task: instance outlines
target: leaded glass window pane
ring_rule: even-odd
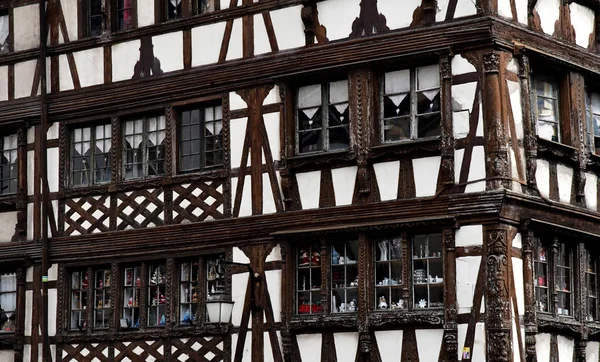
[[[2,153],[0,159],[0,195],[16,194],[18,186],[18,169],[17,134],[9,135],[8,136],[0,137],[0,150]]]

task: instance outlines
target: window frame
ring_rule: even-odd
[[[6,16],[8,31],[7,37],[5,41],[5,44],[7,44],[7,47],[5,51],[2,51],[2,47],[4,43],[2,43],[0,43],[0,57],[6,54],[10,54],[13,50],[13,23],[12,10],[8,1],[6,4],[0,2],[0,17]]]
[[[83,188],[107,185],[112,182],[114,170],[113,167],[113,148],[117,146],[113,143],[112,132],[113,123],[104,121],[106,122],[96,122],[92,124],[75,124],[69,128],[69,160],[68,181],[68,185],[73,188]],[[74,171],[75,143],[75,133],[78,129],[82,131],[87,128],[90,128],[90,139],[89,139],[91,154],[89,155],[90,160],[88,180],[87,184],[74,184],[74,172],[78,172],[83,173],[83,170]],[[96,137],[96,132],[98,127],[103,127],[104,138],[101,139],[105,142],[110,141],[111,149],[107,152],[103,152],[104,155],[108,156],[108,163],[106,164],[105,171],[106,169],[110,170],[110,175],[106,181],[96,182],[96,144],[98,141]],[[82,140],[77,143],[83,143],[87,141]],[[108,128],[108,137],[106,136],[107,126]],[[85,156],[81,154],[80,158],[85,158]]]
[[[19,285],[18,274],[16,271],[8,272],[3,271],[0,275],[1,280],[6,276],[14,278],[14,290],[5,291],[1,289],[2,282],[0,285],[0,300],[3,300],[2,296],[9,294],[14,294],[14,310],[6,310],[2,308],[5,317],[6,313],[10,312],[11,316],[5,321],[0,326],[0,336],[13,334],[16,332],[16,328],[17,320],[19,312],[19,295],[18,297],[19,289]],[[12,330],[5,330],[4,327],[9,321],[12,321]]]
[[[141,114],[137,116],[128,117],[122,120],[120,125],[122,134],[119,141],[121,145],[121,160],[122,164],[121,169],[122,175],[121,180],[125,182],[133,182],[164,177],[168,174],[165,166],[167,159],[167,148],[172,146],[168,142],[166,135],[168,125],[164,113],[153,112]],[[153,132],[158,133],[164,132],[164,136],[163,143],[164,151],[161,158],[156,159],[157,163],[157,174],[153,175],[148,175],[149,163],[149,148],[148,144],[149,134]],[[127,137],[141,135],[142,139],[141,145],[142,155],[142,162],[137,162],[127,163],[127,156],[128,148],[126,147]],[[135,127],[135,123],[133,125],[134,132],[130,136],[126,132],[127,122],[135,122],[139,120],[142,120],[142,133],[136,133]],[[140,163],[142,168],[142,176],[127,178],[127,167],[133,167]],[[150,118],[155,118],[157,123],[156,130],[150,132],[148,123]],[[164,129],[158,130],[161,118],[164,125]],[[162,173],[158,172],[160,169],[158,161],[162,161]],[[160,148],[160,144],[151,147]],[[133,146],[130,150],[136,150]]]
[[[592,100],[594,96],[598,97],[599,102],[600,104],[600,93],[590,91],[586,91],[586,102],[585,100],[586,108],[586,136],[588,144],[588,148],[589,152],[596,155],[600,155],[600,125],[598,128],[598,134],[596,134],[594,125],[596,116],[600,122],[600,109],[594,109]]]
[[[579,275],[575,258],[577,257],[577,248],[573,245],[568,244],[555,237],[550,241],[546,238],[542,237],[535,237],[533,248],[534,253],[533,258],[534,298],[536,305],[536,312],[543,314],[557,316],[572,319],[576,319],[577,315],[575,311],[576,289],[577,275]],[[543,263],[546,267],[546,277],[544,289],[546,290],[547,300],[547,304],[546,311],[540,310],[540,302],[537,291],[541,288],[540,276],[536,268],[536,263]],[[570,289],[557,290],[559,276],[558,269],[569,269],[569,278],[568,283]],[[564,293],[568,294],[568,302],[569,308],[566,314],[562,313],[565,309],[559,307],[560,299],[559,293]],[[568,257],[568,266],[559,264],[559,260],[562,248]],[[542,253],[543,250],[544,259],[540,261]],[[556,295],[557,304],[553,303]]]
[[[111,11],[110,10],[111,18],[111,29],[113,33],[125,31],[138,28],[138,21],[137,17],[138,1],[136,0],[129,0],[131,3],[129,7],[119,8],[119,2],[122,0],[106,0],[110,1]],[[124,11],[128,9],[131,17],[131,23],[130,27],[126,28],[120,26],[119,17],[119,13]],[[124,3],[127,0],[123,0]]]
[[[14,162],[4,164],[0,163],[0,197],[12,196],[17,194],[19,190],[19,157],[21,153],[19,149],[18,133],[8,133],[10,134],[0,136],[0,152],[2,153],[0,156],[0,162],[4,159],[5,152],[9,152],[9,160]],[[4,169],[8,167],[9,173],[12,166],[16,168],[16,173],[15,177],[5,177],[3,175]],[[5,149],[5,143],[8,138],[10,148]],[[8,192],[4,192],[3,188],[6,183],[8,184]],[[11,185],[14,181],[15,186],[14,191],[11,191]],[[13,152],[15,156],[14,160],[12,160]],[[14,148],[11,147],[14,142]]]
[[[562,144],[566,144],[564,138],[561,111],[563,107],[561,83],[562,82],[561,77],[547,75],[547,73],[541,72],[542,73],[532,74],[531,81],[532,86],[531,93],[532,106],[534,110],[535,126],[535,133],[538,138]],[[539,115],[538,98],[551,99],[554,101],[555,109],[555,121],[542,121],[546,123],[551,123],[556,125],[556,139],[550,139],[540,136],[539,127]],[[546,81],[555,87],[555,98],[549,97],[542,95],[538,95],[538,82],[543,82]]]

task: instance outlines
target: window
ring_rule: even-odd
[[[413,275],[413,308],[425,309],[426,308],[443,308],[443,274],[442,241],[441,234],[429,234],[427,235],[416,235],[413,239],[412,259]]]
[[[87,312],[92,313],[93,328],[97,330],[106,329],[109,327],[111,302],[110,292],[111,282],[111,271],[107,268],[100,268],[96,269],[82,269],[71,271],[71,291],[70,330],[85,330],[87,327]],[[94,277],[91,280],[90,276]]]
[[[0,9],[0,54],[6,53],[10,52],[9,39],[10,28],[9,27],[9,15],[7,10]]]
[[[225,287],[225,274],[217,268],[217,262],[219,258],[224,258],[224,255],[200,258],[196,258],[189,261],[181,262],[179,266],[180,275],[179,282],[179,315],[179,324],[192,324],[201,316],[201,310],[199,307],[211,294]]]
[[[134,21],[135,11],[134,7],[133,0],[117,0],[113,3],[115,7],[115,12],[116,18],[116,26],[113,28],[117,31],[130,29],[134,27]]]
[[[100,184],[110,182],[111,178],[111,124],[106,124],[90,127],[72,129],[72,135],[71,164],[71,182],[73,186],[87,186]]]
[[[102,0],[84,0],[87,1],[87,26],[88,36],[97,36],[103,34],[103,25]]]
[[[15,134],[0,138],[0,149],[2,153],[0,160],[0,195],[5,195],[16,194],[18,182],[17,135]]]
[[[585,271],[584,269],[585,277],[585,283],[588,313],[587,314],[587,320],[590,321],[598,320],[599,318],[598,310],[599,310],[598,296],[597,292],[598,290],[597,265],[598,255],[588,250],[585,250]]]
[[[557,142],[561,141],[560,135],[558,87],[557,81],[553,78],[539,75],[534,78],[535,94],[534,93],[537,119],[536,125],[537,129],[537,135],[541,138]]]
[[[140,310],[147,307],[146,326],[151,327],[164,327],[166,324],[166,310],[167,306],[166,287],[167,278],[166,267],[164,263],[153,263],[143,266],[141,265],[126,267],[123,274],[123,306],[121,318],[121,327],[134,328],[139,328],[141,324],[140,315]],[[142,298],[142,290],[146,289],[147,297],[145,301]],[[140,274],[144,269],[147,273],[145,277]]]
[[[149,266],[148,281],[148,311],[147,324],[149,327],[164,326],[166,325],[166,321],[165,317],[166,311],[166,268],[164,264],[155,264]]]
[[[166,13],[166,20],[171,20],[178,19],[182,17],[182,4],[181,0],[166,0],[165,3],[166,9],[165,7]]]
[[[94,327],[96,329],[105,329],[109,327],[109,322],[111,302],[110,297],[111,275],[110,269],[101,269],[95,271],[94,292],[94,308],[95,312]]]
[[[87,270],[78,270],[71,273],[71,303],[70,328],[73,330],[83,330],[87,328],[86,317],[86,311],[88,304],[89,274]]]
[[[123,287],[123,302],[122,317],[129,328],[140,328],[140,315],[139,311],[142,282],[140,271],[141,267],[139,266],[134,267],[129,267],[124,269],[123,278],[124,278]]]
[[[222,111],[222,106],[211,106],[211,107],[191,109],[181,112],[181,116],[180,129],[179,168],[181,172],[187,172],[196,171],[215,166],[222,165],[223,161],[222,128],[223,130]]]
[[[321,303],[321,283],[322,279],[321,275],[322,271],[320,248],[318,244],[312,244],[304,248],[297,249],[297,261],[298,261],[296,273],[296,310],[298,314],[317,314],[323,312],[323,307]],[[335,261],[332,258],[332,263]]]
[[[440,88],[439,65],[428,66],[385,73],[381,78],[380,91],[380,107],[381,111],[380,122],[380,136],[382,142],[393,142],[441,136]]]
[[[194,14],[197,15],[215,11],[215,10],[219,10],[220,1],[216,0],[193,0]]]
[[[165,173],[164,167],[165,155],[165,116],[144,117],[125,122],[124,127],[124,176],[126,180],[135,179],[140,179],[162,175]]]
[[[358,241],[345,241],[332,244],[330,263],[331,261],[331,313],[356,313],[358,310],[358,286],[359,282],[358,277]]]
[[[587,118],[587,122],[588,144],[590,152],[600,155],[600,93],[588,93],[588,97],[586,98]]]
[[[558,252],[554,263],[547,253],[548,246],[539,239],[536,242],[536,252],[534,256],[534,269],[535,273],[534,278],[535,291],[538,311],[549,313],[553,311],[553,307],[551,301],[550,291],[554,290],[558,300],[556,314],[566,316],[573,316],[572,303],[572,270],[573,266],[572,251],[563,243],[558,243],[557,248]]]
[[[16,309],[17,297],[16,295],[17,287],[16,273],[0,274],[0,332],[15,332]]]
[[[377,241],[374,255],[375,259],[375,309],[379,310],[394,309],[404,309],[408,307],[408,302],[402,297],[402,290],[405,285],[403,278],[402,243],[401,238],[394,238]]]
[[[296,111],[297,127],[296,153],[301,154],[345,150],[349,148],[349,118],[348,95],[348,80],[332,82],[300,87],[297,93],[297,107]]]

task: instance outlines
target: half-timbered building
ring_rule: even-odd
[[[598,362],[600,353],[600,0],[0,0],[0,361],[104,362],[109,361],[393,362],[406,361]],[[223,291],[234,300],[231,323],[211,324],[206,302]]]

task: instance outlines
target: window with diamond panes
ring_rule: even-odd
[[[348,80],[343,80],[334,82],[305,86],[298,88],[296,118],[297,116],[296,152],[300,154],[346,150],[349,148],[349,118],[348,95]]]
[[[87,328],[86,320],[86,310],[88,305],[89,279],[89,275],[87,270],[79,270],[71,273],[71,308],[70,329],[75,330],[82,330]]]
[[[18,181],[17,134],[7,135],[9,136],[0,137],[0,149],[2,152],[0,162],[0,195],[5,195],[16,194],[18,185]]]
[[[124,267],[123,276],[123,304],[122,317],[125,321],[128,328],[140,328],[140,302],[142,283],[141,268],[140,266]]]
[[[381,96],[380,100],[381,116],[381,142],[395,142],[441,136],[441,100],[439,68],[438,64],[412,69],[408,69],[385,73],[381,79]]]
[[[15,273],[0,274],[0,332],[9,333],[15,332],[16,311],[17,307],[16,305],[17,299],[17,281]]]
[[[541,244],[540,240],[537,240],[536,250],[534,256],[534,262],[535,278],[534,282],[537,305],[537,310],[541,312],[549,312],[549,287],[548,289],[549,282],[548,278],[549,274],[548,271],[549,267],[547,249],[544,245]]]
[[[331,250],[331,313],[354,313],[358,311],[358,241],[349,241],[347,242],[337,242],[332,245]]]
[[[124,122],[124,176],[126,180],[147,178],[165,174],[164,166],[165,158],[165,116],[155,116],[145,117]]]
[[[181,112],[180,133],[180,147],[179,168],[181,172],[191,172],[222,165],[223,159],[222,130],[223,132],[222,110],[222,106],[208,106],[210,107],[199,108],[188,110]]]
[[[600,155],[600,93],[588,93],[588,96],[586,97],[587,119],[587,123],[588,145],[590,152]]]
[[[556,268],[555,290],[558,297],[557,315],[571,316],[573,314],[572,307],[572,258],[571,250],[563,243],[558,243],[558,252]]]
[[[403,271],[402,246],[402,238],[393,238],[391,239],[385,239],[376,241],[374,245],[375,269],[375,310],[404,309],[408,307],[408,303],[402,296],[402,291],[405,285],[402,279]]]
[[[534,80],[535,89],[534,92],[537,122],[536,120],[537,135],[541,138],[561,143],[559,119],[559,113],[558,86],[557,82],[554,78],[540,75],[535,75]]]
[[[166,269],[164,264],[157,264],[148,266],[148,305],[147,324],[149,327],[166,326]]]
[[[436,308],[443,308],[443,268],[442,245],[442,234],[427,234],[425,235],[415,235],[413,238],[412,257],[413,277],[413,308],[417,309]]]
[[[71,166],[71,184],[74,186],[88,186],[110,182],[111,178],[111,124],[90,127],[78,128],[72,129]]]
[[[95,270],[94,297],[94,329],[105,329],[109,327],[109,323],[111,303],[110,295],[111,275],[110,269],[102,269],[98,270]]]
[[[321,303],[321,283],[322,279],[321,260],[320,248],[318,244],[312,244],[306,247],[297,249],[296,254],[297,261],[296,270],[296,310],[298,314],[317,314],[323,312],[323,307]]]
[[[598,290],[597,267],[597,255],[589,250],[585,250],[585,265],[584,263],[585,270],[585,282],[587,302],[588,313],[587,314],[587,320],[590,321],[598,320],[598,306],[598,296],[597,292]]]

